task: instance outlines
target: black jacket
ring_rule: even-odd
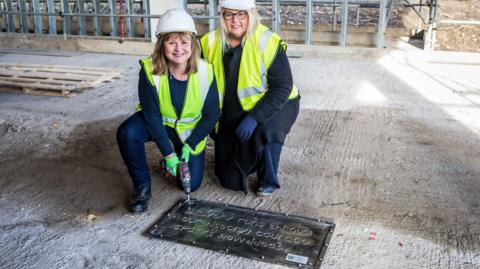
[[[267,70],[268,90],[264,96],[251,111],[247,112],[242,110],[237,93],[237,88],[239,69],[242,52],[242,45],[225,52],[223,58],[225,77],[225,91],[222,112],[219,123],[219,131],[215,140],[215,172],[222,185],[230,189],[247,191],[246,184],[246,178],[250,173],[254,172],[257,161],[257,156],[267,143],[272,142],[283,144],[299,112],[299,98],[288,100],[293,84],[292,74],[286,53],[279,44],[277,53],[271,67]],[[250,139],[242,144],[235,136],[235,130],[246,115],[252,116],[258,124]],[[238,180],[234,174],[238,174],[239,171],[242,175],[242,179]],[[232,167],[238,171],[231,171]]]

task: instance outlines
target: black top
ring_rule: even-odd
[[[174,152],[168,134],[172,137],[179,140],[175,130],[163,124],[162,117],[159,107],[158,96],[156,87],[149,82],[142,65],[139,75],[138,91],[140,103],[144,117],[147,122],[152,139],[157,145],[164,156],[166,156]],[[207,136],[214,127],[220,115],[218,91],[216,82],[214,78],[211,84],[202,109],[202,117],[194,129],[189,137],[185,142],[194,150],[197,144]],[[170,97],[175,110],[178,116],[180,116],[184,104],[187,87],[187,81],[182,81],[175,79],[171,74],[168,77],[170,92]]]

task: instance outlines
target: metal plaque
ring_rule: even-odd
[[[323,220],[257,210],[231,205],[191,199],[190,201],[182,201],[159,220],[147,231],[147,235],[154,237],[240,256],[300,268],[319,268],[335,227],[332,221]]]

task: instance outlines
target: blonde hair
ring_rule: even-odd
[[[168,73],[168,60],[165,55],[163,45],[169,38],[175,34],[178,34],[181,39],[188,37],[192,40],[191,45],[192,54],[187,63],[187,74],[197,73],[198,69],[198,64],[200,56],[201,51],[199,42],[196,38],[195,35],[189,32],[173,32],[160,35],[159,34],[152,56],[153,71],[151,72],[155,75],[162,75]]]
[[[241,44],[244,45],[246,39],[249,38],[253,38],[256,29],[260,22],[261,16],[257,13],[256,9],[245,10],[248,14],[248,18],[249,20],[246,34],[243,36]],[[220,34],[223,46],[223,50],[226,50],[230,48],[230,41],[224,18],[223,17],[224,11],[223,7],[220,12],[219,19],[220,22],[219,25]]]

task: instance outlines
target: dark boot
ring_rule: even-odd
[[[150,184],[137,188],[135,188],[135,195],[133,199],[131,200],[130,209],[133,213],[142,213],[146,210],[148,206],[148,202],[151,196],[151,188]]]

